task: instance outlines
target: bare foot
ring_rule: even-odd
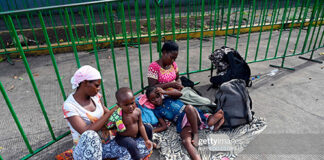
[[[156,149],[160,149],[161,147],[155,143],[153,143],[153,148]]]
[[[197,132],[196,134],[193,135],[192,143],[194,147],[198,147],[199,143],[198,145],[199,140],[199,136]]]
[[[213,115],[210,115],[208,118],[207,124],[208,126],[212,126],[216,124],[223,116],[223,112],[224,111],[220,110],[218,112]]]
[[[213,131],[217,131],[224,123],[225,121],[224,117],[218,121],[214,126],[214,127]]]

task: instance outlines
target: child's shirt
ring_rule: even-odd
[[[168,97],[164,99],[163,98],[163,102],[162,106],[156,107],[155,108],[153,111],[157,118],[165,118],[171,121],[176,122],[183,111],[184,111],[185,107],[184,103],[179,100],[176,100]]]
[[[122,120],[122,108],[117,108],[119,109],[115,110],[113,114],[111,115],[107,124],[107,128],[109,129],[114,127],[115,125],[116,127],[118,132],[123,132],[127,129],[126,128]]]

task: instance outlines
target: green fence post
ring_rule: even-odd
[[[133,34],[133,30],[131,18],[131,14],[130,11],[131,13],[129,1],[131,0],[127,0],[127,7],[128,11],[129,25],[130,33],[131,39],[130,37],[131,42],[130,45],[133,45],[133,37],[134,39]]]
[[[15,15],[16,20],[20,30],[20,33],[22,36],[27,49],[28,51],[29,49],[28,43],[23,32],[23,29],[19,20],[18,15]]]
[[[97,30],[95,16],[94,18],[93,6],[88,7],[90,8],[90,13],[92,21],[92,26],[94,33],[96,41],[96,43],[100,42],[98,40],[98,35]]]
[[[266,16],[264,22],[263,26],[264,25],[265,25],[267,21],[269,8],[270,8],[270,3],[269,3],[266,8],[265,15]]]
[[[231,37],[237,37],[235,36],[235,32],[237,17],[237,13],[238,9],[235,5],[235,0],[233,0],[233,4],[232,7],[235,8],[234,13],[235,13],[234,22],[232,29],[232,34],[228,35]]]
[[[318,28],[318,30],[315,42],[314,41],[314,45],[312,50],[311,59],[313,55],[313,54],[316,49],[315,47],[316,47],[317,40],[318,40],[322,25],[323,15],[324,17],[324,11],[322,11],[322,14],[320,22],[322,22],[318,25],[320,25]],[[319,45],[319,47],[321,43],[320,41]],[[322,33],[323,35],[324,33],[324,32]]]
[[[130,63],[129,59],[128,46],[128,42],[125,23],[125,20],[124,7],[122,2],[119,2],[120,9],[122,21],[123,39],[124,38],[125,47],[127,62],[128,71],[129,81],[129,86],[131,90],[132,88],[132,80],[131,76]]]
[[[219,1],[220,0],[215,0],[215,12],[214,19],[213,28],[214,26],[213,31],[213,38],[212,45],[212,49],[211,53],[214,51],[215,47],[215,33],[216,19],[216,13],[218,13]],[[210,66],[211,70],[211,77],[213,73],[213,64],[211,61],[211,68]]]
[[[78,68],[80,68],[80,63],[78,55],[76,46],[74,38],[72,29],[70,21],[70,19],[67,8],[65,8],[64,11],[65,16],[67,23],[70,36],[71,42],[72,42],[72,46],[73,50],[77,65]],[[76,27],[75,30],[77,30]]]
[[[66,99],[66,95],[64,89],[59,72],[56,61],[54,55],[50,40],[49,39],[49,38],[46,28],[41,11],[39,11],[38,14],[40,21],[44,36],[48,49],[49,53],[50,54],[53,65],[56,75],[61,91],[64,101]]]
[[[27,137],[24,131],[16,114],[9,99],[1,82],[0,80],[0,89],[3,96],[5,100],[9,110],[18,128],[21,135],[22,136],[25,143],[30,153],[33,153],[32,147],[30,145]]]
[[[284,64],[286,55],[288,48],[288,47],[290,40],[291,35],[294,24],[295,18],[296,13],[297,15],[298,5],[300,0],[297,0],[297,3],[295,5],[295,11],[293,17],[293,18],[289,32],[288,38],[287,41],[285,50],[283,56],[282,61],[281,68],[284,68]]]
[[[254,59],[255,62],[257,60],[258,52],[260,44],[262,32],[263,30],[262,31],[263,27],[263,24],[265,16],[265,14],[264,12],[261,23],[260,31],[258,39],[256,51]],[[266,8],[268,0],[265,0],[264,8],[265,6]],[[262,16],[262,15],[263,14],[259,15]]]
[[[210,8],[209,21],[209,30],[212,30],[212,26],[213,26],[211,22],[212,22],[213,12],[214,5],[213,4],[213,0],[211,0],[209,6],[210,4]]]
[[[299,34],[298,32],[297,39],[295,45],[293,54],[297,53],[296,52],[297,47],[298,45],[301,32],[302,28],[303,29],[306,17],[307,17],[308,9],[310,4],[310,0],[307,0],[306,5],[305,12],[304,10],[304,15],[302,19],[302,22],[299,28]]]
[[[287,18],[286,23],[288,23],[290,16],[292,6],[293,2],[292,0],[290,6],[289,4],[290,8],[289,9]],[[283,21],[282,23],[284,23]]]
[[[105,11],[107,20],[108,28],[108,32],[110,40],[110,45],[112,57],[114,68],[115,80],[116,84],[116,88],[119,89],[119,85],[118,74],[117,70],[115,57],[114,46],[113,35],[111,34],[113,34],[111,30],[112,30],[111,23],[110,25],[111,21],[111,16],[109,15],[110,11],[108,9],[108,5],[106,2],[105,7]]]
[[[221,11],[218,4],[217,12],[214,13],[217,14],[216,19],[216,24],[217,22],[216,26],[216,30],[220,29],[219,28],[220,12],[221,12]],[[218,1],[218,3],[221,3],[219,1]],[[215,9],[216,11],[216,8]]]
[[[189,71],[189,59],[190,61],[189,54],[189,49],[190,45],[189,47],[190,32],[190,0],[188,0],[187,3],[187,52],[186,67],[186,71],[188,79],[190,78]]]
[[[68,36],[67,30],[65,26],[64,19],[61,11],[60,10],[62,9],[59,9],[59,12],[58,10],[60,19],[62,26],[63,26],[66,39],[68,42],[69,44],[70,42]]]
[[[156,17],[156,30],[158,38],[157,45],[157,50],[159,53],[159,57],[161,57],[161,53],[162,55],[161,50],[162,47],[161,42],[161,22],[160,11],[159,4],[155,1]]]
[[[180,0],[179,3],[179,24],[180,28],[179,33],[181,33],[182,27],[182,14],[181,16],[182,10],[182,0]]]
[[[244,59],[245,61],[247,58],[249,46],[250,36],[253,24],[253,20],[252,19],[254,18],[251,18],[249,31],[248,36],[246,49]],[[253,0],[253,1],[252,16],[250,17],[254,17],[255,16],[256,8],[255,10],[256,4],[256,0]],[[280,0],[276,0],[278,1]]]
[[[201,70],[202,60],[202,41],[204,32],[203,28],[204,30],[204,15],[205,11],[204,13],[205,8],[204,10],[205,4],[205,0],[202,0],[201,16],[201,26],[200,41],[200,55],[199,66],[199,70]]]
[[[277,24],[280,13],[281,9],[280,5],[281,7],[281,1],[279,1],[280,3],[279,4],[277,16],[275,22]]]
[[[283,23],[281,25],[281,27],[279,35],[276,49],[275,54],[274,58],[275,57],[276,59],[278,51],[280,44],[281,37],[283,29],[285,24]],[[286,0],[286,2],[282,18],[282,21],[283,22],[285,21],[287,8],[289,3],[289,0]]]
[[[10,30],[12,31],[14,37],[13,37],[16,43],[14,44],[16,44],[21,57],[22,57],[23,63],[24,61],[25,68],[27,72],[31,82],[36,96],[39,104],[40,104],[41,109],[48,127],[49,130],[53,140],[56,140],[56,138],[52,129],[52,127],[49,120],[45,109],[39,93],[34,79],[27,60],[22,47],[20,43],[19,42],[18,44],[19,40],[16,30],[14,26],[14,24],[10,15],[7,15],[7,18],[9,21]]]
[[[284,23],[286,19],[284,18],[286,18],[286,14],[289,2],[289,0],[287,0],[285,4],[285,6],[282,18],[282,22],[280,31],[279,35],[276,49],[274,58],[277,58],[277,55],[280,44],[281,37],[283,29],[285,24]],[[283,66],[285,59],[285,52],[282,60],[282,64],[281,66],[273,65],[270,64],[271,67],[280,68],[288,69],[291,70],[295,70],[294,68],[290,68],[286,67]],[[289,42],[289,37],[287,42],[288,44]]]
[[[141,85],[141,89],[144,89],[143,74],[142,70],[142,66],[141,49],[141,41],[140,43],[141,35],[141,30],[140,26],[139,13],[139,9],[138,2],[139,4],[138,0],[135,0],[135,13],[136,23],[137,35],[138,51],[139,64],[140,74]]]
[[[59,38],[56,31],[56,25],[57,27],[56,22],[55,20],[54,22],[51,11],[48,11],[49,13],[51,24],[53,28],[54,33],[56,38],[57,44],[60,45]]]
[[[215,0],[215,12],[213,25],[214,29],[213,30],[213,34],[212,49],[212,53],[214,51],[215,47],[215,33],[216,19],[216,13],[218,13],[219,1],[220,0]]]
[[[89,41],[88,34],[87,25],[86,27],[85,17],[83,13],[83,11],[84,13],[83,8],[80,7],[80,10],[81,20],[84,26],[85,38],[88,43]]]
[[[312,25],[314,18],[314,16],[316,11],[317,5],[319,2],[319,0],[316,0],[316,1],[313,8],[311,16],[308,27],[306,36],[304,42],[302,50],[301,54],[302,52],[303,54],[306,48],[306,45],[308,41],[309,34],[313,24]]]
[[[74,13],[72,9],[70,7],[70,10],[72,18],[73,23],[75,30],[75,35],[77,39],[79,45],[80,42],[77,30],[75,19]]]
[[[193,0],[194,4],[194,9],[193,7],[194,13],[192,14],[195,14],[195,21],[194,25],[195,23],[194,28],[196,32],[197,29],[197,19],[198,15],[197,14],[198,10],[197,12],[198,8],[198,2],[195,0]],[[196,4],[196,2],[197,2],[197,3]]]
[[[318,31],[315,42],[313,46],[312,52],[310,56],[310,58],[300,57],[299,58],[310,61],[318,63],[322,63],[322,61],[312,59],[313,57],[313,53],[314,55],[315,48],[317,41],[320,31],[322,25],[319,27],[317,28],[319,28]],[[318,20],[320,12],[322,11],[323,12],[322,14],[322,18],[323,16],[324,11],[322,10],[322,6],[320,3],[316,17],[316,21],[314,26],[315,26],[313,30],[312,36],[310,41],[309,44],[308,52],[310,48],[310,45],[311,47],[313,37],[316,29],[317,23],[318,25]],[[324,0],[320,1],[322,2]],[[323,23],[321,22],[320,22],[321,24]],[[311,25],[310,23],[309,25]],[[314,13],[314,10],[313,11]]]
[[[92,23],[92,19],[90,14],[90,10],[89,6],[86,6],[86,12],[89,25],[91,36],[93,48],[95,56],[97,67],[97,68],[102,76],[101,68],[99,62],[98,54],[97,49],[95,37],[94,33],[93,29],[94,30]],[[107,106],[107,102],[105,94],[105,91],[103,83],[101,83],[102,93],[104,101],[104,105]]]
[[[297,23],[301,22],[300,21],[303,10],[304,6],[305,5],[304,0],[302,0],[301,4],[302,2],[301,10],[299,14],[299,15]]]
[[[319,42],[318,48],[322,47],[321,46],[324,35],[324,32],[322,32],[322,34],[321,38]],[[321,21],[321,26],[323,25],[323,21],[322,23],[323,19],[323,15]],[[324,46],[324,45],[323,44],[323,46]]]
[[[231,6],[232,0],[229,0],[228,8],[227,21],[225,35],[225,41],[224,46],[226,46],[227,42],[228,31],[230,20],[231,10]]]
[[[34,28],[30,19],[30,17],[28,13],[26,13],[27,18],[28,22],[33,34],[34,39],[38,48],[39,48],[39,44],[37,39],[36,34],[34,30]]]
[[[104,15],[102,6],[100,6],[100,20],[102,21],[102,25],[104,30],[104,36],[106,40],[107,43],[108,40],[108,34],[106,30],[106,25],[104,19]]]
[[[150,58],[150,64],[152,61],[152,44],[151,33],[151,29],[150,14],[150,5],[149,0],[145,0],[146,11],[147,25],[147,29],[149,41]]]
[[[109,13],[110,17],[111,23],[110,22],[112,30],[112,35],[114,36],[114,40],[116,40],[116,35],[115,30],[116,32],[115,27],[115,25],[113,13],[112,6],[110,2],[109,5],[109,11],[110,15]]]
[[[165,13],[166,15],[165,10],[165,5],[164,0],[162,0],[162,2],[163,6],[162,4],[163,10],[162,9],[163,13],[163,32],[165,36],[166,31],[166,27],[165,23],[166,25],[165,18]]]
[[[172,12],[171,15],[172,13],[171,19],[172,17],[172,30],[173,40],[176,40],[175,33],[175,0],[171,0],[172,5],[171,3],[172,6],[171,9],[172,7]]]
[[[240,32],[242,21],[244,9],[244,0],[241,0],[240,14],[239,21],[239,25],[237,31],[236,41],[235,50],[237,50],[239,38]],[[233,32],[234,34],[234,31]]]
[[[221,19],[220,30],[224,30],[221,28],[223,28],[223,24],[224,14],[225,11],[224,10],[225,3],[224,2],[226,0],[222,0],[223,3],[222,3],[221,7],[222,5],[221,15]]]
[[[261,3],[261,7],[260,16],[258,23],[258,25],[259,27],[264,13],[264,8],[263,3],[264,1],[259,2]]]
[[[308,52],[310,49],[310,47],[312,43],[314,34],[315,34],[315,32],[318,22],[319,17],[322,7],[322,5],[319,5],[316,17],[315,20],[316,18],[315,23],[312,34],[309,44],[309,46],[307,50]]]

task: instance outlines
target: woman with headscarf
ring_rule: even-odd
[[[71,79],[72,87],[76,91],[70,94],[64,103],[62,107],[63,112],[71,131],[74,145],[73,148],[73,158],[77,160],[84,159],[99,160],[109,158],[130,159],[131,157],[126,148],[118,146],[114,140],[111,140],[110,131],[106,129],[105,124],[107,124],[109,118],[118,107],[115,107],[109,110],[103,105],[100,99],[102,95],[99,93],[101,81],[101,75],[96,69],[86,64],[77,70]],[[150,151],[146,149],[143,139],[136,139],[137,145],[142,155],[148,155]]]

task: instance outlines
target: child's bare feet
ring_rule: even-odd
[[[207,124],[208,126],[212,126],[216,124],[224,115],[223,111],[221,110],[218,111],[218,112],[214,114],[209,116],[208,119]]]
[[[197,133],[193,135],[192,143],[194,147],[198,147],[199,137],[198,133]]]
[[[218,121],[214,126],[214,127],[213,131],[217,131],[224,123],[225,121],[224,117]]]
[[[154,149],[158,149],[158,148],[157,144],[153,142],[153,147]]]

